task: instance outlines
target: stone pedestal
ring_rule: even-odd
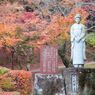
[[[69,95],[77,95],[78,89],[78,76],[77,72],[78,74],[77,69],[70,68],[68,69],[64,69],[63,75],[64,75],[66,87],[66,94]]]
[[[65,85],[66,95],[95,95],[95,90],[94,92],[95,86],[95,69],[90,69],[76,68],[66,68],[66,70],[65,68],[63,72],[65,83]]]

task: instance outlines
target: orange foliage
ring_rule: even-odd
[[[74,17],[76,13],[80,13],[82,16],[82,23],[85,24],[86,22],[86,18],[88,15],[88,13],[81,8],[74,8],[65,18],[63,15],[62,17],[60,13],[52,15],[53,16],[49,16],[51,17],[51,22],[48,23],[46,20],[41,19],[37,16],[35,16],[36,13],[35,12],[31,13],[27,12],[19,14],[19,15],[15,13],[16,14],[10,14],[5,17],[5,22],[9,20],[9,22],[11,18],[12,19],[12,23],[10,25],[4,24],[1,23],[0,26],[0,32],[1,40],[0,38],[1,42],[0,45],[3,44],[3,45],[12,46],[17,43],[14,42],[18,42],[18,40],[15,36],[16,34],[15,29],[16,25],[13,24],[14,22],[18,24],[23,30],[24,32],[28,32],[27,33],[23,33],[24,36],[28,36],[32,37],[37,33],[39,33],[39,39],[34,40],[30,41],[29,40],[29,44],[34,46],[35,47],[39,47],[44,44],[48,43],[49,44],[59,44],[55,41],[60,40],[68,40],[69,36],[68,33],[70,30],[71,25],[74,23]],[[67,0],[67,1],[65,0],[65,2],[63,5],[66,3],[73,5],[73,3],[76,1],[72,2],[71,2],[72,0],[71,1]],[[15,22],[15,20],[18,21],[18,22]],[[20,21],[22,22],[19,23],[19,21]],[[62,0],[63,1],[64,3],[64,0]]]
[[[87,22],[86,18],[88,17],[89,13],[84,10],[85,9],[79,8],[75,8],[75,10],[74,8],[68,16],[68,18],[73,19],[74,19],[75,14],[77,14],[77,13],[81,14],[82,18],[82,19],[81,23],[86,24],[86,20]]]
[[[15,84],[15,86],[14,90],[20,92],[20,95],[30,95],[30,94],[32,90],[32,73],[28,71],[20,70],[9,70],[8,72],[1,76],[0,75],[0,79],[5,80],[3,79],[12,78],[12,80]],[[16,94],[8,93],[8,95],[14,95]],[[7,93],[5,94],[4,92],[4,95],[7,95]],[[0,94],[1,95],[1,92]],[[18,94],[17,93],[17,95],[18,95]]]
[[[16,29],[16,25],[9,25],[2,23],[0,23],[0,43],[1,41],[0,45],[1,43],[3,47],[3,45],[9,46],[13,46],[14,45],[16,41],[16,36],[15,38],[16,34],[15,29]],[[17,38],[17,40],[18,40],[18,39]]]
[[[64,16],[58,15],[58,14],[52,17],[52,20],[50,24],[41,32],[40,32],[39,36],[40,34],[40,40],[39,38],[37,42],[36,40],[35,45],[34,43],[32,44],[39,47],[39,45],[42,45],[46,43],[51,43],[54,44],[52,43],[59,44],[54,42],[57,42],[55,40],[59,39],[62,40],[62,39],[64,40],[68,40],[69,36],[68,33],[70,30],[71,25],[74,23],[74,16],[78,13],[80,13],[82,17],[82,19],[81,23],[86,24],[86,19],[88,15],[88,13],[81,8],[77,8],[73,9],[67,17],[62,17]]]
[[[8,73],[10,74],[10,75],[16,78],[17,76],[17,81],[16,86],[17,84],[17,89],[21,94],[22,95],[29,95],[31,92],[32,85],[31,78],[32,80],[32,76],[31,72],[22,70],[18,71],[20,70],[15,70]]]

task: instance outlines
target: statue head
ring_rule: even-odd
[[[76,14],[75,17],[75,22],[79,24],[81,20],[81,15],[80,14]]]

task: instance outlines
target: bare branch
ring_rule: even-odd
[[[95,5],[95,2],[84,2],[86,3],[82,2],[80,3],[83,5]]]
[[[95,26],[93,26],[89,28],[86,30],[90,30],[94,28],[95,28]]]

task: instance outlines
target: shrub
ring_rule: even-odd
[[[10,77],[6,78],[3,78],[1,81],[0,85],[3,90],[7,91],[14,90],[15,89],[15,85],[12,78]]]
[[[15,89],[21,93],[21,95],[30,95],[31,91],[31,87],[32,89],[31,84],[32,86],[31,79],[32,77],[31,72],[26,71],[22,70],[11,70],[13,71],[9,72],[9,75],[14,78],[14,81],[16,81],[16,85],[17,89]]]
[[[86,36],[86,40],[87,44],[93,47],[95,47],[95,33],[90,33]]]
[[[2,75],[8,72],[10,70],[4,67],[0,67],[0,75]]]
[[[20,92],[20,95],[30,95],[31,94],[32,86],[32,82],[31,78],[32,80],[32,76],[31,72],[22,70],[10,70],[10,71],[0,76],[0,88],[4,91],[16,91]],[[5,94],[3,95],[8,95],[6,94]],[[2,95],[4,94],[0,94],[1,95]],[[13,93],[12,95],[14,95]]]

